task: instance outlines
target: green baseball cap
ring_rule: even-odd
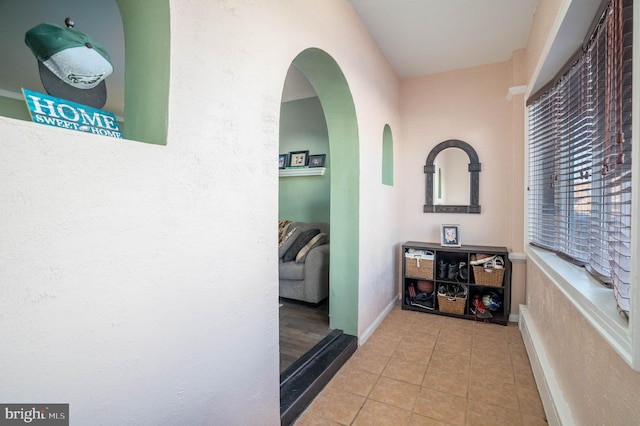
[[[25,32],[25,42],[37,59],[41,80],[45,89],[50,95],[98,108],[102,108],[106,101],[106,85],[104,80],[113,72],[113,66],[110,58],[103,46],[93,40],[85,33],[70,27],[64,28],[54,24],[42,23]]]

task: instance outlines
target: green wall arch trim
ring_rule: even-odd
[[[169,0],[142,0],[136,1],[116,0],[122,18],[125,40],[125,111],[124,134],[127,139],[155,144],[167,145],[168,107],[170,76],[170,13]]]
[[[343,330],[347,334],[357,336],[358,330],[359,235],[359,181],[360,171],[358,126],[355,106],[347,80],[336,61],[325,51],[315,48],[309,48],[300,53],[293,62],[305,75],[317,93],[325,114],[329,138],[329,145],[332,163],[330,220],[331,225],[330,283],[329,304],[331,328]]]
[[[393,178],[394,173],[393,162],[394,158],[393,155],[393,139],[392,132],[390,126],[386,124],[383,131],[382,158],[382,183],[385,185],[393,186],[394,183]]]

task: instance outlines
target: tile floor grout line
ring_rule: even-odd
[[[398,378],[393,377],[394,373],[403,378],[409,377],[397,370],[391,370],[385,376],[385,372],[394,360],[400,364],[397,368],[400,369],[404,360],[408,363],[415,362],[404,358],[407,354],[399,351],[403,343],[402,350],[411,354],[411,339],[405,333],[407,324],[412,327],[418,323],[417,319],[422,317],[415,315],[407,316],[408,321],[402,321],[403,312],[397,308],[389,312],[393,315],[388,317],[391,321],[383,320],[380,325],[385,327],[385,333],[399,333],[400,328],[402,336],[389,356],[384,355],[384,363],[375,375],[375,381],[369,389],[348,425],[359,423],[368,416],[380,409],[380,406],[373,407],[373,403],[408,412],[408,422],[423,415],[416,412],[422,392],[427,389],[441,394],[463,399],[466,403],[466,409],[463,414],[463,424],[470,425],[479,420],[478,415],[472,408],[473,403],[476,407],[480,404],[496,410],[507,418],[518,419],[519,424],[525,424],[525,414],[523,410],[521,391],[529,386],[529,380],[526,375],[522,380],[526,380],[527,386],[521,386],[521,382],[516,378],[516,359],[521,357],[517,351],[519,343],[510,330],[499,328],[489,328],[483,329],[484,325],[473,323],[470,326],[459,321],[453,321],[443,318],[439,321],[433,321],[432,327],[437,328],[431,345],[424,345],[426,340],[422,340],[417,346],[422,353],[428,351],[428,360],[420,377],[418,385],[412,378],[411,382]],[[432,382],[427,380],[430,369],[434,367],[435,356],[439,353],[446,358],[456,347],[441,345],[441,349],[436,350],[438,343],[444,343],[447,331],[457,334],[471,333],[468,349],[463,356],[466,364],[465,375],[466,388],[463,396],[447,391],[439,391],[427,385]],[[506,356],[497,362],[506,370],[500,372],[499,380],[506,386],[512,383],[516,393],[515,397],[517,404],[501,405],[498,400],[490,399],[491,403],[471,399],[471,386],[473,365],[480,361],[478,368],[482,368],[490,362],[491,355],[487,356],[482,355],[483,345],[491,344],[489,340],[495,340],[495,344],[506,345]],[[413,386],[418,390],[410,409],[405,409],[394,404],[379,401],[370,397],[383,378]],[[443,420],[440,414],[435,417],[430,416],[435,412],[429,411],[427,418],[440,422],[453,420]],[[539,421],[544,422],[544,416],[532,413],[527,416],[537,417]],[[354,363],[353,368],[358,371],[369,371],[364,370]],[[420,321],[421,325],[428,327],[428,321]],[[322,418],[332,422],[331,415]],[[472,417],[472,410],[475,416],[475,421]],[[384,347],[384,343],[376,349]],[[379,411],[375,415],[380,416]]]

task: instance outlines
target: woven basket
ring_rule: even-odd
[[[475,279],[475,283],[477,284],[495,287],[502,287],[503,282],[504,270],[503,268],[486,268],[482,266],[473,266],[474,273]]]
[[[439,306],[438,308],[440,312],[462,315],[464,314],[466,305],[466,297],[455,297],[438,294],[438,302]]]
[[[408,277],[418,278],[422,278],[426,280],[434,280],[434,271],[433,267],[434,261],[425,259],[417,259],[413,258],[405,257],[405,275]]]

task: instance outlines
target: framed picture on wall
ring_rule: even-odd
[[[459,225],[455,224],[441,224],[441,246],[461,247]]]
[[[319,154],[315,155],[310,155],[309,160],[309,166],[310,168],[317,167],[325,167],[326,154]]]
[[[287,164],[287,154],[279,154],[279,161],[278,159],[279,165],[279,169],[285,169]]]
[[[294,151],[289,153],[289,167],[299,167],[308,166],[309,156],[309,151],[307,150],[305,151]]]

